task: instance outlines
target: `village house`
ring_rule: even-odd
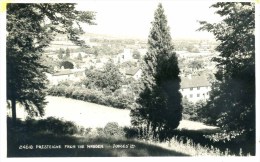
[[[66,81],[71,81],[75,82],[79,81],[83,78],[85,77],[85,70],[79,69],[65,69],[67,70],[63,70],[52,74],[48,73],[46,73],[46,75],[51,85],[56,85],[61,82]]]
[[[211,85],[206,76],[205,75],[197,76],[193,76],[189,75],[188,77],[181,77],[181,87],[180,91],[183,97],[194,103],[200,100],[206,100],[209,98],[209,94],[211,90]]]
[[[123,53],[118,54],[115,62],[119,63],[120,64],[124,62],[131,61],[135,60],[133,58],[133,54],[131,49],[124,49]]]
[[[142,74],[142,70],[140,68],[136,67],[129,69],[125,72],[126,79],[127,78],[132,78],[136,80],[139,80],[140,79]]]

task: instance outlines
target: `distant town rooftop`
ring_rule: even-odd
[[[136,67],[134,68],[130,68],[130,69],[126,71],[126,75],[130,75],[133,76],[137,73],[140,68]]]
[[[195,76],[191,76],[185,77],[181,77],[181,87],[182,89],[186,88],[199,87],[206,87],[211,85],[209,81],[208,80],[206,75],[197,76],[199,75]]]
[[[56,76],[67,75],[75,73],[71,70],[63,70],[65,71],[60,71],[53,74],[53,76]]]

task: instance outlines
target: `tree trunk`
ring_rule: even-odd
[[[14,99],[11,100],[12,114],[12,118],[13,126],[17,125],[16,124],[16,100]]]
[[[147,130],[146,134],[148,135],[149,138],[150,133],[149,135],[150,127],[150,122],[148,120],[147,125],[147,129],[146,132]]]

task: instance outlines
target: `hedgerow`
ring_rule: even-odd
[[[48,89],[48,94],[54,96],[62,96],[79,100],[90,102],[98,104],[112,107],[122,109],[130,109],[132,104],[134,103],[134,97],[133,95],[125,94],[119,95],[115,93],[107,94],[103,93],[102,91],[91,89],[84,88],[78,87],[69,87],[61,85],[56,85],[58,86],[53,86]]]

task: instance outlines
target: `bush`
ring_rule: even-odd
[[[80,98],[82,98],[81,95],[80,91],[73,91],[72,95],[71,93],[71,98],[79,100],[81,100],[79,99],[84,100],[82,99]]]
[[[51,133],[59,135],[67,135],[65,134],[72,135],[80,132],[81,131],[77,129],[79,128],[72,122],[70,121],[64,121],[64,120],[52,117],[49,117],[46,119],[37,120],[33,119],[27,119],[25,122],[25,126],[26,130],[34,133],[40,132]]]
[[[66,87],[62,86],[57,86],[56,95],[59,96],[65,96],[65,91]]]
[[[70,87],[68,89],[67,87],[64,91],[65,93],[65,97],[69,98],[72,97],[72,93],[74,92],[74,89]]]
[[[85,134],[89,134],[91,132],[92,128],[85,128]]]
[[[140,137],[140,133],[143,134],[143,129],[134,127],[120,127],[117,122],[108,122],[104,128],[97,128],[97,136],[108,138],[109,138],[113,137],[118,138],[136,139]]]
[[[97,136],[105,137],[106,135],[104,132],[104,128],[96,128],[97,134]]]
[[[123,128],[124,127],[120,127],[117,122],[110,122],[106,124],[104,128],[96,128],[97,132],[97,136],[104,138],[124,138],[126,134]]]
[[[138,138],[138,129],[134,127],[124,127],[123,129],[125,133],[125,137],[129,139],[136,138]]]
[[[77,134],[87,136],[85,135],[89,135],[92,130],[92,128],[79,127],[78,130]]]
[[[125,135],[125,134],[122,127],[119,127],[118,123],[116,122],[109,122],[109,124],[108,122],[104,128],[104,133],[109,136],[122,137],[126,136]]]

